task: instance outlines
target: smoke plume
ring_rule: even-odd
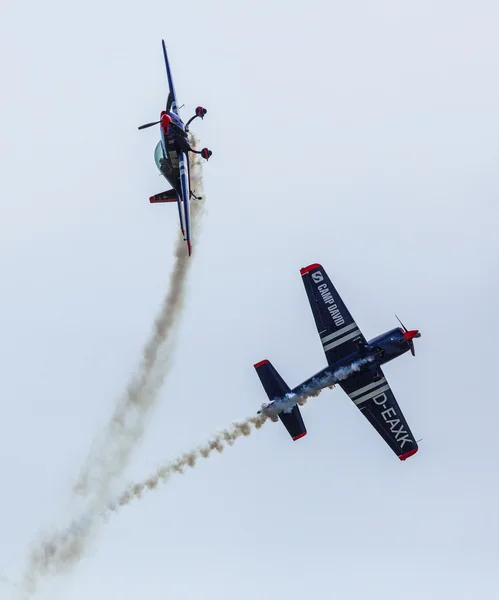
[[[65,533],[43,536],[36,542],[29,558],[27,568],[21,585],[23,598],[28,598],[35,593],[39,577],[50,572],[62,571],[79,560],[89,543],[97,533],[96,524],[110,496],[111,487],[122,474],[128,463],[134,448],[145,432],[148,416],[158,397],[160,389],[169,370],[175,347],[175,335],[182,313],[186,296],[186,285],[194,254],[189,258],[183,236],[179,233],[174,250],[175,261],[167,292],[153,326],[153,331],[142,352],[142,358],[135,375],[129,382],[123,394],[119,399],[106,429],[94,443],[73,490],[77,496],[76,501],[87,499],[88,507],[85,518],[78,521],[78,525],[72,524]],[[196,155],[190,155],[191,167],[191,183],[193,191],[198,194],[203,192],[201,158]],[[203,204],[194,199],[191,204],[191,217],[194,242],[199,234],[204,209]],[[192,147],[196,147],[196,139],[192,135],[190,141]]]
[[[179,233],[174,252],[175,260],[167,292],[158,315],[155,320],[152,333],[143,350],[141,363],[136,374],[128,384],[123,395],[118,401],[107,427],[93,447],[82,469],[74,490],[79,495],[94,494],[98,497],[106,497],[112,483],[121,475],[129,460],[134,446],[141,438],[145,432],[147,417],[157,398],[158,394],[171,365],[175,344],[174,338],[185,302],[187,278],[194,257],[189,257],[183,236]],[[196,155],[191,155],[191,183],[194,190],[202,192],[201,159]],[[200,222],[203,214],[203,208],[199,201],[194,200],[191,204],[191,212],[193,233],[199,233]],[[191,145],[195,147],[195,139],[191,137]]]
[[[216,435],[206,444],[182,455],[178,458],[160,467],[156,473],[142,482],[132,485],[113,503],[108,503],[107,512],[116,512],[122,507],[141,497],[144,491],[156,489],[160,483],[166,483],[173,473],[183,474],[186,468],[195,468],[199,458],[207,458],[214,452],[222,453],[225,448],[233,445],[238,438],[250,435],[253,429],[260,429],[267,420],[267,415],[262,414],[248,418],[242,422],[234,423],[231,428],[224,430]]]
[[[282,412],[290,413],[296,404],[302,405],[306,403],[307,399],[319,395],[322,390],[327,387],[332,389],[336,383],[345,379],[355,372],[359,371],[367,364],[374,360],[372,356],[368,356],[332,371],[327,371],[321,376],[314,377],[299,386],[292,391],[287,393],[283,398],[279,398],[268,403],[262,404],[260,413],[265,414],[275,422],[277,419],[277,415]]]
[[[215,452],[222,453],[225,448],[233,445],[238,438],[250,435],[254,429],[260,429],[267,420],[267,416],[261,414],[236,423],[212,437],[207,443],[188,452],[158,468],[154,474],[143,481],[129,486],[115,501],[107,503],[104,508],[97,510],[96,506],[86,512],[84,516],[75,521],[63,532],[46,539],[31,554],[28,572],[30,576],[24,579],[24,598],[28,598],[34,591],[37,578],[49,574],[64,573],[83,556],[89,542],[97,535],[100,523],[107,520],[111,514],[118,512],[121,508],[140,498],[145,491],[156,490],[160,483],[166,483],[172,474],[183,474],[187,468],[194,468],[199,458],[207,458]]]
[[[42,575],[52,572],[57,573],[64,572],[81,558],[90,540],[97,534],[100,523],[132,502],[141,498],[145,492],[156,490],[160,484],[167,483],[172,474],[183,474],[186,470],[195,468],[200,458],[207,458],[215,452],[222,453],[226,447],[231,447],[239,437],[249,436],[254,429],[260,429],[268,419],[277,420],[277,414],[284,411],[289,413],[295,404],[303,405],[311,397],[317,397],[325,387],[331,388],[339,381],[343,380],[372,361],[373,357],[366,357],[333,371],[325,372],[322,376],[312,378],[282,398],[262,406],[260,414],[235,423],[231,427],[220,432],[214,436],[205,444],[194,449],[159,467],[154,474],[141,482],[129,486],[115,501],[109,502],[104,506],[95,505],[62,533],[47,539],[32,553],[28,573]]]
[[[335,383],[345,379],[354,372],[362,369],[367,363],[372,362],[373,357],[366,357],[333,371],[327,371],[321,376],[312,378],[288,393],[285,397],[263,405],[260,414],[236,423],[212,437],[207,443],[194,449],[159,467],[154,474],[141,482],[131,485],[114,501],[108,502],[103,506],[96,503],[81,517],[75,521],[63,532],[46,539],[31,554],[28,571],[24,583],[25,599],[33,592],[37,578],[48,573],[60,573],[66,571],[82,557],[90,541],[97,535],[100,524],[132,502],[141,498],[145,492],[156,490],[160,484],[166,483],[174,473],[183,474],[186,470],[195,468],[200,458],[207,458],[215,452],[222,453],[226,447],[231,447],[239,437],[249,436],[254,429],[260,429],[269,418],[275,421],[280,412],[289,412],[297,404],[303,405],[310,397],[318,396],[325,387],[333,388]]]
[[[51,572],[62,572],[80,559],[89,542],[97,532],[100,522],[107,520],[111,514],[116,513],[123,507],[140,498],[145,492],[156,490],[160,484],[168,482],[172,474],[183,474],[187,468],[194,469],[200,458],[207,458],[215,452],[222,453],[226,447],[231,447],[239,437],[250,435],[253,429],[260,429],[268,419],[277,420],[277,413],[291,411],[295,404],[303,405],[310,397],[318,396],[325,387],[333,388],[336,382],[346,379],[352,373],[359,370],[372,360],[371,356],[351,364],[309,380],[281,399],[263,405],[260,414],[235,423],[231,427],[220,432],[204,444],[159,467],[154,474],[141,482],[131,485],[115,500],[102,507],[96,505],[81,518],[76,521],[64,532],[43,543],[31,556],[30,572],[44,574]]]

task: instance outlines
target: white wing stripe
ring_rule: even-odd
[[[357,396],[385,383],[386,383],[386,378],[384,377],[380,379],[369,384],[350,393],[349,395],[352,399]]]
[[[362,396],[355,400],[354,401],[355,404],[358,405],[390,389],[390,386],[387,384],[380,388],[373,391],[369,392],[363,396]]]
[[[356,323],[354,322],[352,323],[329,335],[328,335],[321,339],[322,343],[325,344],[330,341],[353,329],[357,327]]]
[[[324,346],[324,351],[327,351],[336,347],[360,335],[361,335],[360,331],[361,330],[357,329],[356,330],[349,334],[348,334],[340,339],[330,343]]]

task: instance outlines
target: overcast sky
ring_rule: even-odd
[[[164,386],[145,439],[137,448],[122,484],[146,477],[161,463],[206,440],[213,432],[255,412],[266,398],[252,364],[269,358],[291,387],[326,365],[298,269],[312,262],[322,262],[367,339],[396,326],[395,311],[409,328],[421,329],[414,360],[409,353],[385,367],[385,373],[416,438],[423,438],[417,455],[402,464],[338,387],[309,402],[302,411],[309,435],[294,444],[281,424],[271,424],[125,509],[102,530],[83,560],[66,576],[44,580],[35,600],[228,599],[467,599],[496,591],[499,548],[497,461],[498,268],[499,10],[493,0],[352,1],[183,2],[8,2],[1,7],[1,193],[0,246],[2,354],[0,573],[16,582],[21,577],[30,544],[40,530],[51,530],[65,513],[71,486],[95,436],[104,426],[135,367],[168,284],[179,220],[174,205],[150,205],[147,197],[168,188],[152,162],[158,129],[137,132],[137,125],[157,119],[167,92],[160,38],[167,41],[177,94],[186,120],[199,103],[208,109],[207,117],[192,128],[214,154],[204,169],[207,213],[196,247],[174,366]],[[0,598],[12,598],[12,587],[0,580]]]

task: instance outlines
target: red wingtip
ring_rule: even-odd
[[[293,436],[293,441],[295,441],[303,437],[307,434],[307,431],[306,431],[302,433],[294,437]]]
[[[313,263],[299,270],[302,276],[307,273],[311,271],[321,267],[321,265],[317,263]]]
[[[408,458],[414,455],[418,451],[418,447],[415,448],[409,451],[404,454],[399,456],[400,461],[404,461]]]
[[[155,199],[155,196],[151,196],[150,198],[149,196],[149,201],[152,203],[154,203]]]
[[[187,241],[188,249],[188,253],[190,257],[192,252],[192,247],[190,241]]]
[[[254,364],[254,368],[256,369],[266,364],[270,362],[266,359]]]

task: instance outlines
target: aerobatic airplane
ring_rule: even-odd
[[[193,149],[188,142],[189,125],[197,117],[203,119],[207,111],[204,107],[198,106],[193,117],[184,125],[179,115],[179,110],[164,40],[162,40],[162,44],[169,89],[169,93],[165,111],[160,112],[160,120],[140,126],[139,130],[159,124],[161,138],[155,149],[154,156],[157,167],[173,188],[155,195],[149,198],[151,203],[172,202],[177,201],[181,231],[187,244],[189,256],[191,255],[190,206],[190,198],[201,200],[191,189],[190,174],[189,152],[200,154],[206,161],[213,153],[206,148],[199,150]]]
[[[353,402],[402,462],[416,453],[418,446],[380,366],[409,351],[415,356],[413,339],[421,336],[418,330],[407,330],[399,319],[401,326],[380,335],[367,342],[325,271],[320,264],[311,264],[300,271],[326,357],[328,366],[292,390],[287,385],[268,359],[253,365],[270,400],[259,412],[266,413],[274,420],[280,419],[293,439],[297,440],[306,435],[307,431],[297,403],[293,398],[306,396],[310,390],[314,391],[337,384],[345,391]]]

